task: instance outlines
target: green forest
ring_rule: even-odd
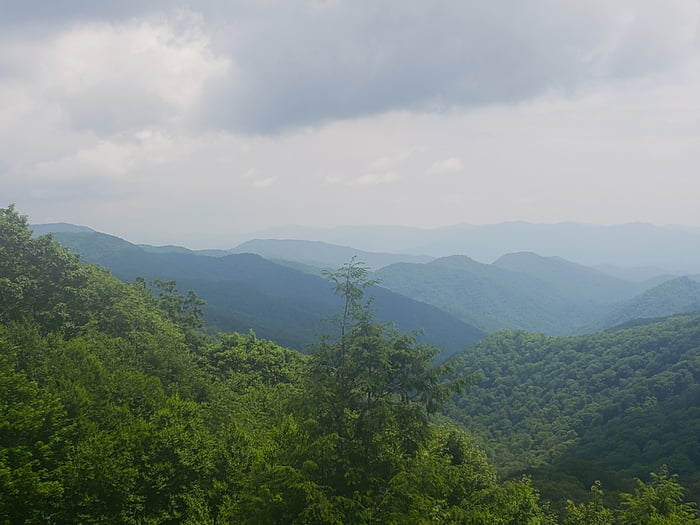
[[[389,323],[376,321],[366,289],[374,284],[364,264],[354,260],[325,275],[339,298],[337,311],[328,311],[308,355],[257,337],[254,332],[212,334],[203,323],[203,300],[174,281],[140,278],[124,283],[99,266],[86,264],[47,235],[34,237],[26,219],[11,206],[0,210],[0,524],[326,524],[697,525],[700,417],[700,317],[687,317],[588,336],[560,338],[521,332],[498,332],[446,362],[436,359],[441,349],[422,343],[419,332],[401,332]]]

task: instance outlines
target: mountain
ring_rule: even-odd
[[[423,263],[431,261],[434,257],[405,255],[364,251],[346,246],[341,246],[319,241],[263,239],[255,239],[241,244],[229,251],[232,253],[253,253],[272,260],[290,261],[317,268],[334,269],[339,267],[354,257],[363,262],[371,269],[377,269],[398,262],[406,262]]]
[[[229,235],[225,238],[213,238],[211,233],[203,233],[198,239],[198,245],[211,238],[210,246],[235,246],[250,239],[306,240],[323,242],[370,252],[436,257],[464,255],[488,264],[509,253],[522,252],[534,252],[544,256],[558,256],[582,265],[601,268],[627,280],[643,281],[661,274],[679,275],[700,273],[700,230],[675,226],[660,226],[644,223],[634,223],[606,226],[568,222],[553,224],[539,224],[524,222],[506,222],[492,225],[470,225],[464,224],[430,229],[394,226],[348,226],[329,228],[288,227],[264,230],[248,234]],[[206,255],[222,255],[220,249]]]
[[[29,225],[35,236],[43,235],[48,233],[63,232],[94,232],[94,230],[88,227],[61,222],[57,223],[39,224]]]
[[[365,250],[424,255],[439,257],[457,254],[466,255],[481,262],[491,262],[508,253],[530,251],[546,256],[557,256],[588,266],[604,264],[622,267],[658,267],[661,273],[700,273],[700,230],[671,226],[659,226],[643,223],[635,223],[605,226],[568,222],[553,224],[536,224],[524,222],[506,222],[499,224],[477,226],[464,224],[433,229],[381,226],[349,226],[325,229],[303,228],[273,229],[256,233],[257,237],[291,238],[315,240],[350,246]]]
[[[528,481],[498,481],[494,470],[463,428],[428,417],[470,382],[470,377],[450,378],[451,364],[434,364],[434,351],[376,322],[357,292],[365,278],[364,268],[354,266],[339,275],[351,315],[342,341],[329,340],[311,357],[249,334],[203,334],[199,311],[166,285],[154,296],[143,283],[123,283],[102,267],[85,264],[47,236],[33,237],[25,221],[12,207],[0,211],[0,518],[1,524],[147,523],[151,524],[264,523],[432,523],[436,521],[459,523],[546,523],[537,493]],[[113,242],[119,256],[142,253],[107,235],[98,242],[101,258],[110,259],[106,246]],[[201,256],[177,253],[180,270],[191,264]],[[240,259],[259,270],[260,257],[248,255]]]
[[[628,281],[653,283],[652,287],[665,281],[681,275],[679,274],[669,274],[668,271],[657,267],[624,267],[607,264],[601,264],[594,267],[594,268],[606,274]]]
[[[626,323],[633,320],[666,317],[673,315],[700,312],[700,283],[688,277],[679,277],[665,282],[619,305],[607,316],[601,322],[600,327],[607,328]]]
[[[434,305],[483,330],[490,332],[505,328],[517,328],[560,335],[573,333],[595,320],[612,307],[612,297],[614,290],[609,293],[602,287],[608,279],[559,260],[550,261],[530,255],[504,259],[500,262],[504,267],[519,260],[537,261],[541,266],[529,265],[529,273],[507,269],[495,264],[483,264],[464,256],[452,256],[438,259],[427,264],[400,263],[385,267],[373,274],[383,285],[396,292]],[[600,283],[595,293],[581,290],[576,284],[566,285],[564,281],[566,275],[586,275],[589,281],[599,279]],[[546,273],[547,266],[556,265],[560,272],[541,278],[531,273]],[[614,282],[621,293],[626,297],[633,294],[623,283]]]
[[[319,320],[330,316],[339,310],[338,298],[333,295],[331,286],[325,279],[278,264],[253,254],[237,254],[215,257],[186,252],[150,251],[113,236],[99,233],[63,233],[54,234],[57,241],[80,255],[82,260],[106,267],[121,279],[131,281],[140,276],[146,279],[176,280],[180,290],[192,289],[206,302],[205,317],[208,323],[222,330],[247,332],[251,328],[261,337],[274,340],[283,345],[303,350],[316,339],[323,328]],[[373,304],[378,320],[393,320],[400,330],[424,329],[422,340],[443,349],[447,355],[464,348],[482,337],[483,332],[430,305],[407,298],[383,288],[375,287],[368,292],[376,297]]]
[[[611,303],[630,298],[645,289],[645,284],[632,282],[614,277],[592,268],[577,264],[555,256],[543,257],[531,252],[521,252],[504,255],[492,264],[503,269],[525,273],[550,284],[565,297],[583,301],[592,301],[602,303]]]
[[[478,373],[482,379],[466,393],[457,397],[449,414],[476,434],[504,473],[530,471],[535,481],[550,480],[550,485],[540,484],[545,496],[555,499],[563,488],[588,487],[597,479],[602,480],[604,489],[620,490],[619,477],[644,476],[647,471],[665,463],[698,493],[700,483],[700,315],[671,318],[662,322],[621,330],[574,337],[551,337],[519,331],[502,331],[483,340],[459,356],[461,373]]]

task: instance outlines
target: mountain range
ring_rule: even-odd
[[[382,284],[371,292],[377,297],[374,305],[381,319],[393,319],[402,330],[422,327],[425,331],[425,340],[442,347],[449,353],[459,350],[485,334],[502,329],[523,329],[553,335],[565,335],[594,332],[638,319],[657,318],[700,310],[700,285],[688,278],[675,282],[676,277],[668,274],[649,277],[653,272],[647,266],[647,273],[630,271],[634,278],[622,279],[626,269],[617,266],[615,273],[583,265],[558,256],[544,256],[528,251],[504,254],[489,265],[460,254],[435,258],[400,253],[372,252],[320,241],[255,239],[226,250],[190,250],[184,247],[136,245],[119,238],[74,225],[34,225],[35,232],[55,231],[55,238],[82,255],[84,260],[106,266],[122,279],[132,280],[137,276],[176,280],[181,289],[193,289],[207,301],[207,322],[224,330],[256,330],[260,335],[295,348],[303,348],[314,340],[321,328],[318,321],[337,309],[326,281],[318,277],[323,269],[334,269],[356,256],[374,270],[372,275]]]
[[[700,274],[700,229],[677,226],[658,226],[646,223],[633,223],[608,226],[567,222],[552,224],[539,224],[524,222],[507,222],[493,225],[457,225],[431,229],[391,226],[350,226],[327,228],[290,227],[264,230],[250,234],[247,238],[305,239],[332,243],[369,251],[399,253],[438,257],[453,255],[466,255],[480,262],[491,262],[508,253],[530,251],[545,256],[559,256],[571,261],[588,266],[615,267],[619,270],[629,268],[629,275],[617,275],[630,279],[635,279],[639,269],[651,267],[668,274]]]
[[[206,302],[205,317],[207,323],[221,330],[246,332],[252,329],[260,336],[299,350],[306,350],[325,329],[320,320],[331,316],[340,310],[339,299],[332,294],[332,287],[326,279],[267,260],[256,254],[244,253],[213,257],[187,251],[157,251],[148,250],[117,237],[92,231],[54,232],[54,238],[71,250],[80,255],[82,260],[106,267],[122,280],[133,281],[138,276],[146,279],[175,280],[181,292],[192,288]],[[408,298],[376,285],[367,292],[375,298],[372,306],[379,320],[392,321],[401,331],[409,331],[419,327],[423,329],[421,340],[443,349],[443,357],[460,350],[484,336],[484,332],[431,305]]]
[[[556,335],[572,334],[580,331],[598,320],[618,303],[629,299],[645,290],[645,285],[619,279],[557,257],[542,257],[532,253],[517,253],[504,256],[492,264],[483,264],[464,256],[443,257],[427,264],[400,263],[383,268],[373,274],[389,289],[436,306],[488,332],[506,328],[516,328]]]

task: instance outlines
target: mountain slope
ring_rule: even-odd
[[[607,328],[637,319],[647,319],[665,317],[673,315],[700,312],[700,283],[686,277],[679,277],[665,282],[619,305],[601,322],[600,327]]]
[[[596,479],[604,479],[604,486],[615,482],[610,472],[625,472],[625,476],[639,476],[665,462],[700,489],[700,367],[700,316],[670,318],[663,322],[622,330],[575,337],[551,337],[516,331],[499,332],[481,341],[460,356],[462,373],[478,372],[483,379],[468,392],[457,399],[450,414],[482,438],[503,471],[520,471],[550,465],[552,469],[577,478],[582,486],[589,486]]]
[[[341,246],[319,241],[263,239],[255,239],[239,245],[229,252],[234,253],[254,253],[269,259],[297,262],[306,265],[319,268],[333,269],[337,268],[354,257],[362,261],[371,269],[376,269],[398,262],[408,262],[423,263],[431,261],[433,257],[423,256],[415,256],[365,251],[345,246]]]
[[[57,233],[55,238],[80,255],[83,260],[105,266],[121,279],[130,281],[140,276],[146,279],[176,280],[181,290],[192,289],[207,302],[205,309],[206,320],[220,329],[243,331],[254,329],[259,336],[275,340],[281,344],[302,350],[315,340],[322,329],[318,319],[326,318],[339,310],[338,300],[332,293],[331,286],[325,279],[277,264],[253,254],[234,254],[221,257],[212,257],[186,253],[150,252],[116,237],[95,233]],[[429,305],[404,297],[385,289],[376,287],[368,292],[376,296],[373,307],[379,320],[393,320],[400,330],[424,329],[423,340],[445,350],[446,355],[462,349],[484,336],[481,331]]]
[[[543,257],[531,252],[519,252],[504,255],[492,264],[497,267],[530,275],[550,284],[565,297],[585,301],[592,301],[604,303],[612,303],[630,298],[644,290],[644,284],[632,282],[614,277],[592,268],[577,264],[555,256]]]
[[[523,222],[507,222],[506,223],[478,226],[464,224],[432,229],[379,226],[342,227],[325,229],[299,228],[259,232],[257,236],[281,238],[304,238],[351,246],[366,250],[421,254],[439,257],[455,254],[467,255],[481,262],[491,262],[508,253],[529,251],[548,256],[559,256],[571,261],[590,266],[606,264],[624,267],[658,267],[662,273],[700,273],[700,231],[676,227],[637,223],[606,226],[568,222],[555,224],[538,224]]]
[[[63,232],[70,232],[74,233],[79,232],[94,232],[94,230],[88,227],[61,222],[59,223],[38,224],[30,225],[30,228],[35,236],[43,235],[48,233]]]
[[[388,266],[374,273],[384,286],[404,295],[432,304],[485,331],[493,331],[504,328],[517,328],[554,334],[564,334],[571,333],[597,319],[608,306],[602,303],[567,297],[557,287],[534,276],[509,270],[493,265],[483,264],[463,256],[453,256],[438,259],[428,264],[415,264],[403,263]]]

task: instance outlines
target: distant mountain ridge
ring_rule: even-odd
[[[575,263],[557,256],[543,257],[532,252],[518,252],[504,255],[492,264],[497,267],[528,274],[547,282],[552,285],[562,294],[582,300],[607,303],[614,302],[630,298],[644,289],[644,284],[635,283],[612,276],[598,270]]]
[[[49,233],[64,232],[92,232],[96,231],[88,227],[62,222],[57,223],[37,224],[29,225],[35,235],[44,235]]]
[[[640,281],[662,274],[671,275],[700,274],[700,229],[677,226],[660,226],[644,223],[632,223],[607,226],[566,222],[551,224],[540,224],[524,222],[505,222],[500,224],[478,225],[462,224],[432,229],[396,226],[348,226],[329,228],[292,227],[267,229],[248,234],[227,234],[216,241],[215,234],[208,232],[193,240],[197,245],[209,238],[210,246],[217,246],[235,239],[225,250],[205,250],[207,255],[219,255],[242,243],[256,239],[262,239],[319,241],[369,252],[416,255],[436,258],[452,255],[465,255],[484,263],[490,263],[509,253],[532,252],[545,256],[557,256],[585,266],[598,267],[618,277]],[[54,231],[44,225],[33,225],[34,230],[39,232]],[[159,252],[165,247],[152,247]]]
[[[399,262],[411,262],[422,263],[429,262],[435,258],[427,256],[404,255],[392,253],[372,252],[361,250],[347,246],[340,246],[325,242],[290,239],[253,239],[237,246],[229,251],[233,253],[254,253],[269,259],[297,262],[306,265],[320,268],[333,269],[337,268],[354,257],[366,264],[371,269],[376,269]]]
[[[404,262],[429,259],[398,254],[370,252],[323,242],[291,240],[252,240],[230,250],[192,250],[176,246],[137,246],[117,237],[97,233],[87,228],[57,223],[43,228],[63,230],[53,235],[89,260],[113,269],[121,278],[132,279],[137,275],[160,277],[172,274],[182,287],[198,287],[217,299],[208,308],[209,319],[216,317],[221,328],[241,330],[254,326],[269,338],[273,334],[285,344],[296,347],[312,338],[311,328],[301,337],[299,328],[288,329],[295,324],[294,320],[304,318],[307,326],[312,326],[314,318],[290,304],[277,308],[277,322],[266,308],[280,301],[278,292],[254,281],[238,281],[233,277],[226,277],[225,293],[217,284],[226,273],[217,262],[208,259],[222,259],[231,264],[230,252],[262,252],[268,261],[281,262],[290,269],[317,275],[320,268],[336,268],[354,256],[378,269],[374,274],[387,289],[416,301],[428,304],[484,332],[508,328],[524,329],[554,335],[588,333],[639,320],[693,312],[699,309],[691,284],[680,287],[667,285],[652,293],[647,291],[668,280],[666,275],[635,283],[557,256],[542,256],[530,251],[506,254],[489,265],[462,255],[454,255],[425,262]],[[308,307],[319,319],[329,309],[328,303]],[[235,303],[228,298],[237,293],[239,305],[245,297],[250,303],[232,313]],[[439,316],[433,311],[428,317],[435,321]],[[455,349],[456,341],[452,338],[447,345]],[[409,328],[426,325],[419,320]],[[387,318],[396,317],[390,312],[386,312]],[[233,318],[239,319],[235,325],[230,324]],[[223,315],[221,307],[230,312]]]
[[[700,273],[700,229],[675,226],[658,226],[646,223],[632,223],[607,226],[566,222],[551,224],[539,224],[524,222],[503,222],[505,223],[477,226],[464,224],[430,229],[384,226],[348,226],[324,229],[296,227],[264,230],[255,234],[259,237],[300,238],[351,246],[365,250],[417,254],[438,257],[456,254],[468,256],[481,262],[489,263],[508,253],[530,251],[545,256],[558,256],[586,266],[609,265],[624,267],[657,267],[664,273]]]
[[[607,316],[601,321],[600,328],[608,328],[641,319],[653,319],[688,313],[700,312],[700,284],[689,277],[685,276],[666,281],[659,285],[642,293],[619,305]]]
[[[386,286],[399,293],[434,305],[488,332],[506,328],[516,328],[556,335],[572,334],[600,318],[618,302],[631,298],[644,289],[644,285],[621,280],[557,257],[542,257],[533,253],[509,254],[492,264],[484,264],[464,256],[451,256],[437,259],[427,264],[399,264],[387,266],[373,274]]]
[[[188,252],[150,251],[114,236],[93,232],[58,232],[53,236],[62,244],[80,255],[83,260],[106,267],[123,280],[132,281],[138,276],[150,279],[176,280],[181,291],[192,289],[207,302],[205,313],[208,323],[227,331],[242,331],[255,330],[258,336],[270,339],[287,346],[303,350],[316,339],[321,329],[320,320],[329,317],[339,310],[340,305],[327,280],[268,260],[254,254],[232,254],[220,257],[214,257]],[[484,336],[483,332],[435,307],[400,295],[384,288],[374,287],[368,292],[376,297],[373,307],[379,320],[393,321],[402,330],[424,329],[422,340],[443,349],[446,356],[466,347]]]

